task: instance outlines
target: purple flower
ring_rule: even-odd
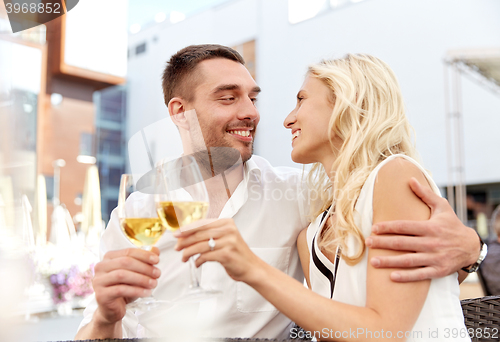
[[[56,304],[68,301],[75,297],[84,297],[93,293],[92,282],[94,265],[90,265],[90,268],[83,272],[80,271],[77,266],[73,266],[69,269],[63,270],[56,274],[52,274],[49,278],[53,289],[53,300]]]
[[[61,285],[65,284],[66,279],[66,275],[62,272],[61,272],[57,274],[57,282],[60,286]]]

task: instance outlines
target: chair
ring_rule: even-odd
[[[500,296],[487,296],[478,298],[462,300],[461,303],[466,326],[470,334],[472,341],[490,341],[500,340]],[[490,337],[488,338],[484,337],[485,332],[485,328],[489,328],[488,330]],[[473,333],[470,329],[474,329]]]

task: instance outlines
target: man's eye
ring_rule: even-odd
[[[252,103],[256,104],[255,103],[259,100],[256,98],[251,98]]]
[[[302,97],[297,97],[297,102],[299,103],[305,98]]]
[[[220,100],[224,101],[228,101],[226,102],[232,101],[236,98],[232,97],[229,97],[227,98],[223,98]]]

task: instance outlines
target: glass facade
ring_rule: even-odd
[[[108,223],[111,212],[116,206],[119,186],[121,174],[125,173],[127,157],[125,132],[126,128],[126,88],[122,86],[116,86],[94,93],[94,103],[96,107],[96,131],[95,135],[97,148],[96,153],[97,165],[99,170],[101,194],[101,208],[103,220]]]

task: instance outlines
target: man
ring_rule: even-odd
[[[179,129],[186,153],[196,152],[208,147],[226,147],[238,150],[243,164],[232,169],[227,176],[217,175],[207,183],[210,200],[210,216],[233,219],[245,241],[260,258],[300,281],[303,277],[295,243],[298,233],[307,226],[308,203],[304,201],[301,172],[288,168],[273,168],[262,157],[252,156],[253,142],[260,117],[254,103],[260,90],[244,66],[243,58],[233,49],[217,45],[188,46],[171,57],[164,72],[163,89],[170,115]],[[173,298],[182,291],[184,283],[178,278],[187,271],[174,250],[175,239],[167,234],[158,243],[152,253],[129,247],[119,228],[115,212],[102,238],[104,258],[96,267],[94,285],[96,299],[87,309],[77,339],[105,338],[140,335],[143,328],[134,314],[126,309],[125,304],[139,297],[149,295],[154,287],[157,298]],[[412,188],[431,207],[433,214],[428,222],[406,222],[379,224],[375,229],[378,234],[391,233],[415,236],[370,237],[366,244],[374,248],[388,248],[420,252],[402,256],[373,260],[375,267],[406,267],[427,266],[393,274],[394,281],[408,281],[451,274],[460,268],[474,263],[479,255],[479,241],[472,230],[462,225],[445,201],[421,190],[418,184],[411,184]],[[202,285],[222,290],[223,294],[209,310],[201,305],[199,311],[209,312],[203,318],[211,321],[209,335],[220,337],[251,337],[282,338],[289,334],[289,320],[247,285],[232,281],[221,266],[210,262],[202,270]],[[164,324],[175,318],[174,310],[162,317]]]

